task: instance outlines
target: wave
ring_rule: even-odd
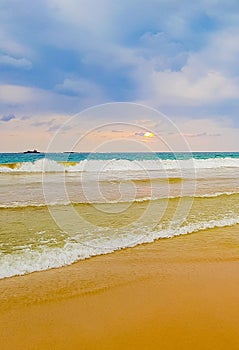
[[[15,202],[8,204],[0,204],[0,209],[8,209],[27,208],[48,207],[59,206],[78,205],[111,204],[115,204],[119,203],[126,204],[141,202],[157,201],[164,200],[170,200],[183,198],[196,199],[203,198],[208,199],[206,198],[227,197],[237,195],[239,195],[239,192],[215,192],[217,193],[200,194],[192,196],[193,195],[187,195],[183,196],[181,195],[171,196],[149,197],[150,196],[144,197],[135,198],[127,201],[123,200],[117,200],[99,201],[97,200],[89,202],[90,201],[57,201],[45,203],[27,202]]]
[[[187,225],[179,228],[170,227],[167,229],[148,232],[146,228],[142,228],[138,238],[135,242],[135,236],[128,232],[127,236],[119,238],[116,237],[109,241],[99,240],[98,242],[95,240],[86,244],[84,244],[77,242],[66,242],[62,248],[59,247],[51,248],[46,247],[41,251],[26,250],[15,254],[0,255],[0,278],[4,278],[19,275],[23,275],[37,271],[41,271],[61,267],[72,264],[77,261],[86,259],[94,256],[111,253],[117,250],[136,246],[141,244],[150,243],[158,239],[175,237],[176,236],[190,234],[196,232],[219,227],[227,227],[239,224],[239,217],[232,218],[224,218],[220,220],[212,220],[205,222],[205,221]]]
[[[105,172],[146,171],[150,171],[190,169],[208,169],[228,167],[231,168],[239,168],[239,159],[235,158],[196,159],[180,160],[164,160],[160,159],[156,160],[143,160],[137,161],[110,159],[112,160],[92,160],[88,159],[77,162],[59,162],[45,158],[32,162],[20,162],[16,163],[0,164],[0,172],[3,173],[19,172],[34,173],[57,172]]]

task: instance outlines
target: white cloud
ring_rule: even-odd
[[[3,103],[28,103],[28,102],[33,100],[34,98],[34,92],[38,89],[28,88],[23,86],[13,85],[0,85],[0,102]]]
[[[11,56],[7,55],[0,55],[0,66],[11,66],[11,67],[27,69],[27,70],[32,68],[32,63],[28,60],[24,58],[15,58]]]
[[[11,5],[7,6],[7,21],[2,21],[0,32],[0,48],[4,53],[0,58],[0,63],[26,69],[33,62],[41,68],[45,64],[48,71],[55,71],[47,79],[39,77],[39,86],[45,86],[46,80],[49,86],[55,86],[51,91],[36,88],[12,85],[0,85],[0,99],[1,103],[22,104],[22,113],[37,114],[60,111],[74,113],[92,105],[108,101],[111,95],[115,100],[118,90],[121,99],[121,91],[125,88],[125,96],[152,106],[175,106],[184,107],[191,106],[192,115],[186,114],[187,118],[195,118],[198,106],[205,106],[205,113],[211,114],[206,109],[239,97],[238,65],[239,45],[238,14],[233,10],[237,1],[221,0],[219,7],[217,0],[203,0],[198,2],[154,0],[138,0],[115,2],[108,0],[99,1],[95,0],[53,0],[43,1],[33,5],[24,0],[18,8],[15,2],[16,12]],[[215,19],[221,29],[196,31],[193,25],[200,20],[201,14],[203,18],[210,16],[209,25]],[[59,66],[51,67],[53,55],[60,52],[54,50],[59,47],[67,53]],[[24,26],[25,33],[28,23],[35,30],[42,26],[41,30],[23,37],[22,33],[16,34],[19,26]],[[73,66],[72,71],[64,66],[67,59],[70,63],[68,48],[73,56],[73,61],[79,60],[79,69]],[[114,94],[110,95],[108,75],[115,83]],[[28,19],[29,6],[37,6],[37,11],[32,11],[32,18]],[[32,50],[27,47],[27,43],[39,54],[34,61]],[[100,76],[96,83],[92,72],[99,72]],[[85,79],[79,78],[81,70],[85,67]],[[11,110],[2,113],[15,113],[13,105]],[[212,118],[219,118],[215,113]],[[29,86],[33,80],[28,80]],[[203,134],[205,130],[198,133]],[[106,77],[104,82],[104,72]]]
[[[10,34],[8,29],[4,27],[4,26],[1,22],[0,35],[0,50],[5,54],[11,56],[17,57],[21,57],[32,56],[33,53],[31,49],[25,45],[15,38],[13,37],[15,36]]]
[[[80,96],[68,96],[54,91],[16,85],[0,85],[0,97],[1,109],[3,114],[9,113],[8,105],[14,105],[19,104],[21,114],[25,114],[42,115],[52,113],[62,113],[70,115],[77,113],[95,104],[99,104],[101,99],[100,93],[96,96],[87,94]],[[77,87],[73,84],[73,88],[83,89],[84,85],[77,85]],[[68,88],[72,87],[70,81],[65,85],[69,84]],[[86,88],[91,89],[90,84]]]
[[[151,86],[152,100],[157,101],[158,105],[172,104],[177,105],[195,105],[208,104],[221,101],[221,100],[238,98],[239,94],[239,83],[238,78],[230,78],[223,75],[219,72],[210,71],[201,76],[195,77],[191,76],[189,71],[186,68],[179,72],[166,71],[162,72],[158,72],[154,71],[149,79],[149,83]]]
[[[103,95],[102,90],[98,85],[86,79],[74,79],[66,78],[63,82],[62,84],[58,84],[55,86],[55,90],[61,92],[71,92],[77,95],[82,96],[86,96],[93,95],[95,99],[99,98],[99,100],[103,100]]]
[[[220,73],[226,75],[233,77],[238,75],[239,72],[238,67],[239,43],[238,41],[239,31],[239,26],[237,27],[229,27],[225,29],[211,33],[208,37],[208,41],[206,45],[198,51],[189,55],[187,67],[191,72],[191,74],[197,75],[204,74],[210,70],[222,72]]]
[[[110,19],[109,15],[117,6],[110,0],[102,0],[100,5],[97,0],[68,0],[67,2],[64,0],[48,0],[47,5],[53,12],[56,17],[64,22],[77,27],[84,27],[89,29],[92,31],[96,26],[99,30],[103,30],[103,28],[99,28],[98,24],[108,23]],[[94,26],[92,29],[92,24]]]
[[[80,0],[82,1],[71,0],[67,1],[63,0],[48,0],[47,5],[50,18],[54,24],[51,28],[51,31],[46,31],[44,37],[46,42],[58,47],[66,49],[68,48],[76,50],[86,50],[98,48],[100,50],[102,43],[112,42],[112,39],[118,32],[115,27],[112,19],[117,10],[118,6],[117,3],[110,0],[102,0],[100,4],[97,0]]]
[[[137,69],[134,80],[138,80],[139,94],[145,103],[155,106],[165,105],[184,106],[206,106],[234,99],[238,99],[239,93],[239,74],[238,65],[239,45],[238,41],[239,29],[233,28],[227,28],[209,35],[207,45],[195,52],[188,53],[188,57],[183,68],[179,71],[175,71],[171,69],[160,69],[160,56],[155,55],[154,59],[146,58],[143,65]],[[170,56],[166,57],[170,60]],[[159,59],[159,64],[156,60]]]

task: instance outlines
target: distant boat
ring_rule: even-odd
[[[35,149],[33,150],[29,150],[22,153],[27,154],[29,153],[31,154],[34,153],[32,154],[41,153]]]

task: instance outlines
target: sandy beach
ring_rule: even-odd
[[[141,1],[85,0],[12,1],[2,0],[0,4],[0,308],[0,350],[239,350],[239,116],[239,65],[238,60],[239,0],[168,1],[164,0]]]
[[[174,349],[239,349],[238,326],[239,309],[238,240],[239,225],[231,227],[214,229],[189,235],[162,240],[106,255],[99,256],[62,268],[0,280],[1,316],[1,349]]]

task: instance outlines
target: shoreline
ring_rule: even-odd
[[[239,278],[238,274],[239,260],[238,235],[239,225],[231,227],[211,229],[203,232],[157,241],[105,255],[98,256],[64,267],[22,276],[8,278],[0,281],[1,342],[4,350],[19,348],[30,349],[130,349],[134,348],[143,349],[189,349],[193,348],[198,349],[238,349],[237,322],[239,311]]]

